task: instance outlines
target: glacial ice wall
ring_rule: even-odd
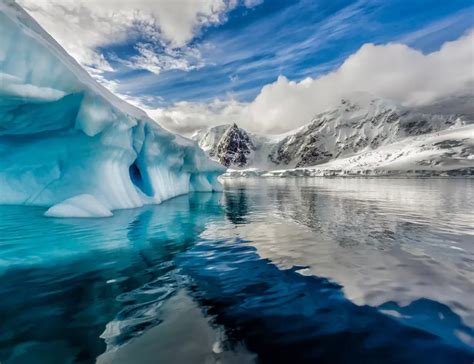
[[[53,216],[109,216],[114,209],[130,208],[161,202],[172,197],[192,191],[211,191],[221,189],[217,177],[224,171],[221,166],[208,159],[196,143],[168,132],[149,119],[145,113],[121,100],[96,82],[22,9],[13,0],[0,0],[0,203],[52,206],[45,214]]]

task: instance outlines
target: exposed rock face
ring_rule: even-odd
[[[216,156],[220,163],[227,167],[232,166],[243,167],[248,164],[248,159],[252,152],[256,149],[249,136],[245,130],[241,129],[234,123],[223,135],[217,145]]]

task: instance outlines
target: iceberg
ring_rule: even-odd
[[[0,5],[0,204],[20,204],[50,207],[47,216],[74,216],[78,217],[109,216],[113,210],[160,203],[165,200],[192,191],[214,191],[222,189],[216,178],[226,170],[216,162],[210,160],[195,142],[168,132],[148,117],[145,112],[123,101],[99,84],[46,32],[19,6],[13,0],[1,0]]]

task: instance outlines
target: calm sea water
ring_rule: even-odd
[[[224,192],[217,194],[202,193],[179,197],[157,206],[116,212],[114,217],[105,219],[53,219],[43,217],[44,208],[0,206],[0,363],[15,363],[227,363],[473,363],[474,356],[474,179],[227,179]]]

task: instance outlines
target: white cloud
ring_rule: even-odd
[[[18,0],[19,4],[25,8],[69,53],[84,66],[88,66],[104,71],[110,71],[111,67],[96,48],[123,42],[139,35],[148,39],[152,43],[164,45],[171,50],[185,47],[203,27],[223,22],[226,12],[236,6],[235,0],[223,0],[91,0]]]
[[[204,66],[200,51],[196,48],[190,47],[185,47],[177,49],[167,48],[163,48],[160,50],[156,50],[152,44],[146,43],[139,43],[134,47],[138,51],[138,55],[132,57],[128,60],[123,60],[122,63],[133,69],[138,69],[147,70],[155,74],[158,74],[164,70],[179,70],[188,71],[200,68]]]
[[[147,109],[143,104],[135,103],[135,105],[146,110],[150,117],[159,122],[161,125],[170,130],[185,135],[190,135],[196,130],[215,125],[219,125],[225,123],[231,123],[241,119],[243,110],[245,109],[245,104],[232,100],[225,101],[215,100],[209,104],[190,102],[180,102],[171,107],[167,108]]]
[[[443,98],[459,94],[473,94],[474,86],[474,30],[455,41],[446,43],[437,51],[426,55],[403,44],[392,44],[382,45],[366,44],[348,58],[338,69],[319,78],[308,78],[298,82],[291,81],[282,75],[273,83],[264,86],[253,102],[244,105],[231,99],[227,103],[215,101],[210,104],[181,103],[167,109],[149,111],[156,120],[171,130],[188,133],[197,128],[231,122],[235,121],[249,130],[260,132],[275,133],[285,132],[305,124],[316,114],[340,102],[341,98],[356,92],[363,92],[394,101],[406,106],[424,106]]]
[[[252,8],[257,6],[263,3],[264,0],[244,0],[244,5],[248,8]]]

